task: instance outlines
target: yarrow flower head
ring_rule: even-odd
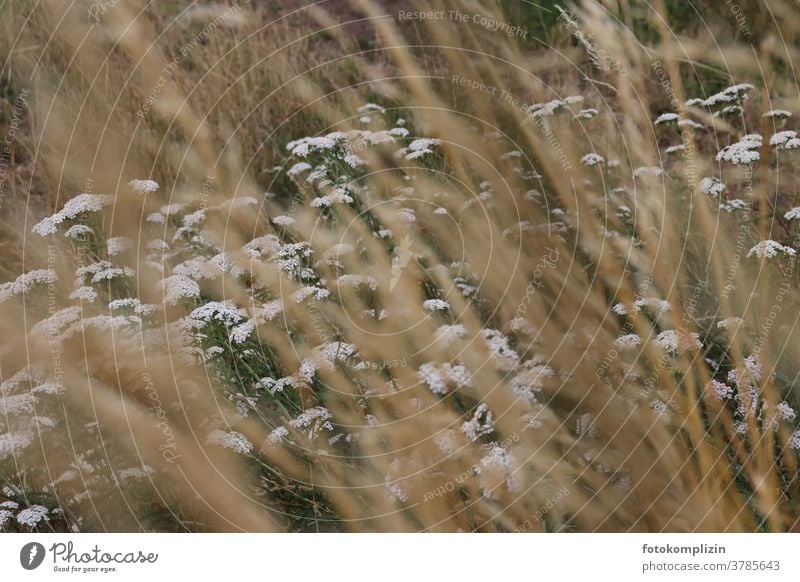
[[[41,505],[31,505],[17,514],[16,519],[19,524],[32,528],[36,527],[41,521],[47,521],[48,519],[49,509]]]
[[[585,154],[581,159],[582,163],[587,166],[593,166],[603,164],[605,161],[603,157],[595,153]]]
[[[12,296],[23,295],[28,293],[37,286],[44,285],[49,285],[56,282],[58,278],[56,271],[48,269],[39,269],[30,271],[19,276],[15,281],[6,283],[0,285],[0,303]]]
[[[155,192],[159,190],[160,186],[156,181],[148,179],[143,180],[135,179],[128,183],[129,187],[137,193],[142,195],[149,194]]]
[[[792,114],[790,111],[779,109],[771,110],[762,114],[762,117],[767,118],[788,118],[792,116]]]
[[[670,112],[661,114],[654,122],[656,125],[663,124],[673,122],[677,122],[679,118],[677,114]]]
[[[642,340],[637,334],[629,334],[618,337],[615,341],[615,345],[619,348],[624,350],[627,349],[633,349],[640,345]]]
[[[714,379],[712,379],[709,386],[715,396],[719,400],[723,400],[731,398],[733,395],[733,388],[724,383]]]
[[[207,436],[206,443],[213,444],[225,447],[241,454],[248,454],[253,450],[253,446],[242,433],[234,431],[227,432],[220,430],[214,430]]]
[[[420,366],[417,375],[420,381],[428,385],[429,389],[435,394],[444,395],[450,391],[451,386],[459,387],[471,385],[471,374],[465,366],[449,363],[439,364],[427,363]]]
[[[693,332],[688,332],[677,330],[667,330],[658,334],[655,340],[656,345],[668,352],[676,353],[685,350],[698,349],[702,347],[698,334]]]
[[[757,150],[761,147],[763,138],[758,134],[749,134],[741,138],[738,142],[724,147],[716,156],[716,161],[726,161],[738,165],[748,165],[760,159],[760,154]]]
[[[53,215],[44,219],[35,225],[32,230],[36,234],[43,236],[48,236],[56,233],[58,225],[66,220],[71,220],[81,214],[93,212],[99,212],[105,207],[113,202],[113,197],[109,195],[96,195],[83,193],[76,196],[68,201],[60,211]]]
[[[699,186],[702,193],[716,197],[720,196],[725,190],[725,186],[717,177],[706,177],[701,180]]]
[[[796,250],[772,240],[766,240],[758,243],[758,244],[751,248],[747,255],[748,257],[755,255],[759,258],[772,258],[782,253],[792,257],[796,255]]]
[[[423,308],[428,311],[447,311],[450,307],[448,303],[440,299],[431,299],[423,302]]]

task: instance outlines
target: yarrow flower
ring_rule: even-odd
[[[778,132],[771,136],[769,143],[770,146],[780,146],[785,144],[789,140],[797,137],[797,131],[786,130]]]
[[[153,180],[147,179],[143,180],[135,179],[128,183],[129,187],[139,194],[147,194],[155,192],[161,188],[159,184]]]
[[[787,220],[800,219],[800,207],[795,207],[790,210],[784,214],[784,218]]]
[[[41,521],[47,521],[48,519],[49,509],[41,505],[31,505],[17,514],[16,519],[19,524],[32,528],[36,527]]]
[[[471,385],[471,375],[466,366],[448,363],[441,364],[425,363],[418,370],[417,376],[421,382],[427,384],[430,390],[435,394],[444,395],[448,393],[452,384],[458,388]]]
[[[679,118],[677,114],[670,112],[661,114],[654,122],[657,125],[672,122],[677,122]]]
[[[755,254],[759,258],[772,258],[781,253],[791,256],[795,256],[797,252],[793,248],[782,245],[772,240],[766,240],[758,243],[758,244],[751,248],[747,255],[749,257]]]
[[[4,301],[12,296],[23,295],[31,291],[34,287],[42,285],[49,285],[56,282],[58,279],[57,273],[53,270],[47,269],[36,269],[23,274],[17,277],[15,281],[6,283],[0,285],[0,302]]]
[[[726,104],[740,100],[744,97],[746,93],[755,87],[750,84],[736,84],[724,90],[705,99],[696,98],[688,100],[685,104],[687,106],[697,106],[712,107],[721,104]]]
[[[241,454],[248,454],[253,450],[253,446],[242,433],[234,431],[227,432],[220,430],[215,430],[207,435],[206,442],[209,444],[213,444],[225,447]]]
[[[668,352],[676,353],[679,351],[694,349],[700,349],[702,345],[699,340],[699,334],[692,332],[687,332],[676,330],[667,330],[658,334],[655,340],[656,345]]]
[[[186,276],[180,275],[172,275],[162,280],[161,283],[165,301],[169,304],[177,304],[181,299],[198,298],[200,295],[200,288],[196,281]]]
[[[715,396],[719,400],[723,400],[731,398],[733,395],[733,388],[724,383],[714,379],[712,379],[709,386]]]
[[[405,150],[401,150],[401,152],[410,152],[405,154],[405,159],[410,160],[414,160],[433,153],[432,147],[441,144],[440,140],[428,138],[420,138],[411,142]]]
[[[725,186],[717,177],[706,177],[701,180],[699,186],[702,193],[716,197],[720,196],[725,190]]]
[[[290,226],[296,222],[294,218],[287,216],[278,216],[272,219],[273,224],[280,226]]]
[[[720,209],[721,209],[727,212],[731,212],[735,210],[744,210],[748,209],[750,205],[746,201],[739,199],[734,199],[720,204]]]
[[[795,420],[796,414],[792,407],[786,402],[781,402],[776,406],[776,410],[778,415],[782,420],[788,421]]]
[[[760,154],[757,150],[761,147],[763,139],[761,135],[755,134],[749,134],[741,138],[738,142],[724,147],[716,156],[716,161],[726,161],[738,165],[748,165],[760,159]]]
[[[423,308],[428,311],[446,311],[451,307],[447,302],[440,299],[431,299],[423,302]]]
[[[76,196],[68,201],[60,211],[53,215],[44,219],[35,225],[32,229],[33,233],[43,236],[51,235],[57,233],[57,226],[66,220],[71,220],[83,213],[98,212],[113,202],[113,197],[109,195],[96,195],[83,193]]]
[[[777,109],[775,110],[771,110],[762,114],[762,117],[767,118],[788,118],[792,116],[792,113],[786,110]]]
[[[581,159],[582,163],[587,166],[593,166],[601,164],[605,161],[603,157],[595,153],[585,154]]]
[[[107,240],[107,251],[109,256],[114,256],[119,255],[131,248],[132,244],[131,238],[123,237],[115,237]]]
[[[618,337],[615,341],[615,345],[621,349],[633,349],[641,344],[641,338],[636,334],[629,334]]]

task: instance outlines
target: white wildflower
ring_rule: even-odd
[[[497,369],[504,370],[511,370],[519,361],[519,355],[509,346],[509,338],[503,335],[500,331],[491,329],[483,329],[482,334],[489,352],[489,357]]]
[[[268,436],[269,441],[273,443],[277,443],[283,440],[289,434],[288,431],[285,427],[281,426],[271,431]]]
[[[657,125],[666,123],[671,122],[678,121],[679,117],[677,114],[670,112],[661,114],[654,122]]]
[[[385,113],[385,108],[377,104],[371,103],[367,103],[357,109],[357,113],[365,113],[374,112]]]
[[[623,350],[633,349],[640,345],[642,340],[637,334],[627,334],[617,338],[615,341],[615,345],[619,348]]]
[[[723,193],[726,187],[717,177],[705,177],[700,182],[699,186],[702,193],[717,197]]]
[[[402,221],[408,223],[412,223],[416,222],[416,218],[414,210],[409,208],[400,208],[398,211],[398,215]]]
[[[537,393],[544,387],[545,380],[554,376],[556,372],[548,365],[534,363],[535,360],[529,360],[525,364],[529,368],[521,372],[511,379],[509,386],[513,393],[519,397],[535,402]]]
[[[454,384],[457,388],[471,385],[471,375],[467,368],[462,365],[455,365],[448,363],[441,364],[425,363],[418,369],[417,376],[420,381],[428,385],[429,389],[436,394],[442,395],[446,394],[450,390],[450,386]]]
[[[788,446],[793,449],[797,450],[800,449],[800,430],[796,430],[791,436],[789,440]]]
[[[304,172],[310,171],[312,168],[311,164],[304,162],[298,162],[291,167],[286,173],[291,177],[295,177]]]
[[[27,294],[37,286],[43,286],[55,283],[58,279],[57,273],[53,270],[47,269],[36,269],[23,274],[17,277],[15,281],[6,283],[0,285],[0,302],[14,296]]]
[[[69,296],[70,299],[75,300],[85,301],[91,303],[95,301],[98,296],[97,292],[91,287],[86,286],[82,286],[74,290]]]
[[[248,454],[253,450],[253,446],[242,433],[234,431],[228,432],[220,430],[215,430],[207,435],[206,444],[213,444],[225,447],[241,454]]]
[[[779,109],[771,110],[762,114],[762,117],[767,118],[788,118],[792,116],[792,114],[790,111]]]
[[[756,150],[761,147],[763,139],[761,135],[755,134],[748,134],[743,137],[737,142],[724,147],[717,155],[715,159],[718,161],[726,161],[738,165],[748,165],[760,159],[760,153]]]
[[[366,275],[347,274],[339,276],[336,283],[340,286],[358,288],[368,288],[373,290],[377,289],[378,281],[374,277]]]
[[[158,183],[153,180],[145,179],[146,180],[133,179],[127,185],[137,193],[143,195],[155,192],[159,190],[160,186]]]
[[[189,314],[188,319],[197,329],[201,329],[208,323],[214,321],[219,322],[228,327],[238,324],[245,318],[246,314],[243,310],[237,307],[230,301],[221,302],[215,301],[211,301],[201,306],[196,308]]]
[[[777,413],[780,418],[785,421],[791,421],[795,419],[796,413],[792,407],[786,402],[781,402],[776,406]]]
[[[704,126],[696,121],[688,119],[680,120],[677,124],[679,128],[688,127],[695,129],[702,129]]]
[[[639,312],[642,308],[647,307],[653,311],[658,313],[659,315],[671,309],[671,305],[667,300],[652,297],[637,299],[634,303],[634,309]]]
[[[744,210],[749,208],[749,204],[744,200],[738,199],[734,199],[720,204],[720,209],[721,209],[727,212],[731,212],[737,210]]]
[[[200,289],[198,285],[194,280],[182,275],[173,275],[162,280],[161,285],[164,296],[164,300],[169,304],[177,304],[181,299],[194,298],[200,297]]]
[[[68,201],[60,211],[36,224],[31,231],[42,236],[46,236],[56,233],[58,224],[69,219],[73,219],[80,214],[92,212],[99,212],[106,206],[113,202],[113,197],[109,195],[96,195],[83,193],[76,196]]]
[[[656,345],[668,352],[675,353],[679,351],[695,349],[700,349],[702,345],[699,340],[699,334],[692,332],[687,332],[675,330],[667,330],[658,334],[655,340]]]
[[[591,119],[599,113],[597,109],[591,108],[587,108],[582,110],[572,118],[575,120],[584,119]]]
[[[423,308],[428,311],[446,311],[450,309],[450,305],[446,301],[439,299],[430,299],[423,302]]]
[[[453,343],[462,339],[466,336],[467,332],[465,327],[459,323],[455,325],[441,325],[434,333],[434,337],[437,341],[441,342],[443,346],[447,347]]]
[[[48,521],[49,509],[41,505],[32,505],[27,508],[19,512],[16,517],[16,521],[20,524],[32,528],[36,527],[41,521]]]
[[[557,99],[546,103],[540,103],[531,105],[527,110],[528,116],[532,118],[541,118],[554,115],[555,113],[566,106],[566,102]]]
[[[483,497],[495,499],[497,487],[504,482],[509,492],[518,492],[522,487],[522,481],[519,475],[517,462],[514,456],[508,451],[494,442],[488,454],[482,458],[478,467],[478,471],[482,478]]]
[[[33,442],[32,434],[21,432],[14,433],[10,432],[0,434],[0,459],[4,459],[11,454],[18,455],[21,453],[21,449],[25,448]]]
[[[131,239],[124,237],[114,237],[107,240],[107,251],[110,256],[114,256],[119,255],[123,253],[129,249],[132,245]]]
[[[255,328],[255,324],[252,320],[248,320],[243,323],[237,325],[230,330],[229,339],[233,344],[242,344],[251,336]]]
[[[166,224],[166,217],[159,212],[156,213],[151,213],[146,217],[146,221],[156,224]]]
[[[595,153],[585,154],[581,159],[582,163],[587,166],[593,166],[601,164],[605,161],[603,157]]]
[[[65,237],[72,239],[78,239],[83,236],[93,234],[93,230],[89,226],[81,224],[75,224],[68,229],[64,234]]]
[[[613,306],[612,307],[612,312],[613,312],[618,315],[627,315],[628,311],[624,304],[620,303],[618,303]]]
[[[440,140],[428,138],[420,138],[411,142],[406,149],[406,151],[411,152],[405,155],[405,159],[412,160],[420,158],[428,154],[432,154],[433,152],[432,147],[441,144]]]
[[[284,227],[292,225],[296,222],[294,218],[287,216],[281,215],[283,216],[278,216],[272,219],[273,224]]]
[[[712,391],[715,397],[719,400],[723,400],[731,398],[733,395],[733,388],[724,383],[717,380],[712,379],[710,383],[709,382],[709,387]]]
[[[789,140],[797,137],[797,131],[786,130],[778,132],[771,136],[769,143],[770,146],[780,146],[785,144]]]
[[[467,437],[470,441],[474,441],[482,436],[493,432],[494,426],[493,416],[486,403],[482,403],[476,408],[472,418],[461,425],[461,430]]]
[[[754,254],[759,258],[770,258],[775,257],[779,253],[783,253],[790,256],[795,256],[797,252],[793,248],[783,245],[772,240],[766,240],[758,243],[758,244],[751,248],[747,255],[749,257]]]

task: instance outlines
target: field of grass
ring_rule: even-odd
[[[3,135],[0,189],[0,531],[438,531],[517,532],[540,531],[796,531],[800,527],[798,289],[798,89],[794,67],[800,23],[782,0],[553,2],[453,0],[421,2],[287,1],[8,0],[0,5],[0,130]]]

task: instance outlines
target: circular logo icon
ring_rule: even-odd
[[[37,542],[30,542],[23,546],[20,552],[20,562],[23,568],[27,570],[33,570],[41,565],[45,557],[45,549],[43,545]]]

